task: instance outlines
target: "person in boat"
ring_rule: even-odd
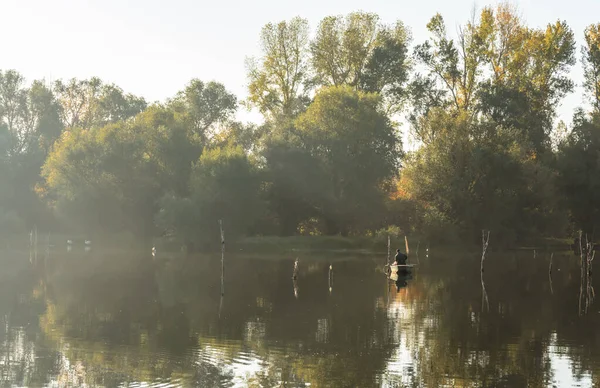
[[[403,254],[399,249],[397,249],[395,257],[395,261],[394,261],[393,265],[406,265],[407,259],[408,259],[407,255]]]

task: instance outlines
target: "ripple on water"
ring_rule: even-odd
[[[221,377],[219,386],[225,387],[240,387],[247,386],[248,379],[258,375],[269,368],[269,362],[251,349],[246,348],[238,342],[232,341],[224,341],[222,342],[216,342],[200,347],[195,350],[196,365],[203,369],[207,367],[217,370]]]

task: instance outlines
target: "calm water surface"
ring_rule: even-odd
[[[395,281],[387,278],[381,268],[386,259],[380,255],[348,257],[301,253],[298,280],[291,278],[294,256],[227,255],[222,298],[220,256],[210,256],[154,261],[150,255],[71,251],[40,254],[30,262],[28,253],[0,252],[3,265],[0,276],[0,380],[3,386],[45,386],[334,387],[408,387],[481,386],[498,387],[595,386],[600,383],[600,304],[594,303],[592,287],[582,286],[578,257],[554,255],[552,275],[548,274],[549,256],[527,252],[488,255],[482,284],[478,254],[443,254],[432,251],[429,257],[421,256],[416,271]]]

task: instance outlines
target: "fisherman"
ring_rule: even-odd
[[[393,264],[394,265],[406,265],[407,260],[408,258],[406,254],[401,253],[399,249],[396,250],[395,260]]]

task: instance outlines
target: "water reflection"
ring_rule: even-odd
[[[486,289],[485,287],[485,283],[483,275],[483,271],[482,270],[480,277],[481,286],[482,294],[481,307],[482,305],[482,313],[486,308],[489,313],[489,301]]]
[[[381,256],[337,260],[332,257],[303,257],[289,291],[290,271],[295,261],[264,257],[227,257],[227,276],[221,280],[221,257],[174,257],[170,260],[153,260],[150,254],[106,253],[95,250],[64,255],[52,253],[44,266],[31,266],[27,254],[2,257],[4,273],[0,275],[0,379],[3,385],[34,386],[52,385],[129,386],[145,385],[214,387],[227,386],[397,387],[402,386],[592,386],[600,383],[600,337],[597,333],[600,315],[593,299],[593,280],[588,271],[582,282],[579,257],[554,255],[551,285],[547,279],[548,263],[542,256],[532,261],[531,254],[491,255],[486,260],[485,280],[481,274],[478,254],[425,258],[413,272],[391,274],[389,280],[381,276]],[[573,301],[581,292],[587,314],[579,315]],[[333,294],[333,265],[336,271],[335,290]],[[221,293],[223,280],[227,295]]]
[[[400,270],[402,271],[392,271],[389,278],[394,282],[396,289],[397,292],[400,292],[400,288],[401,289],[408,286],[408,281],[412,279],[412,271]]]

